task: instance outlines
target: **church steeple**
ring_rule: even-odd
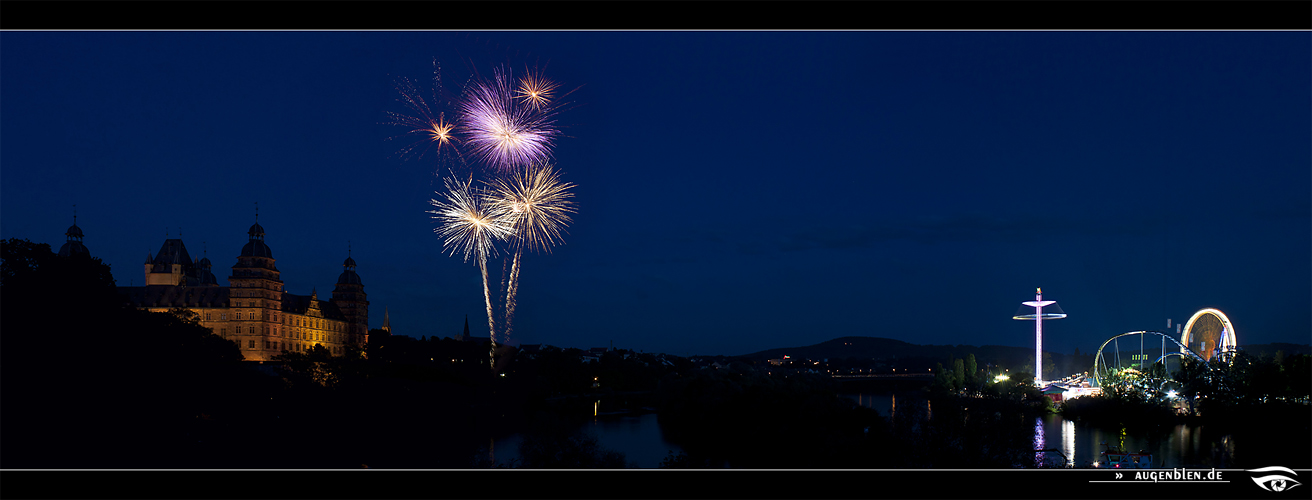
[[[385,306],[385,312],[384,321],[381,327],[381,329],[391,334],[390,321],[390,317],[388,309]]]

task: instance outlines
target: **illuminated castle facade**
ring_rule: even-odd
[[[284,352],[306,352],[319,344],[335,355],[343,355],[348,347],[363,349],[368,341],[368,303],[354,260],[348,255],[329,301],[320,300],[315,290],[308,295],[296,295],[286,292],[270,248],[264,241],[265,229],[256,222],[248,231],[249,241],[242,249],[228,279],[229,286],[219,286],[208,257],[193,260],[180,239],[167,239],[156,255],[147,257],[144,267],[146,286],[118,288],[131,306],[155,312],[165,312],[178,308],[187,309],[196,314],[201,324],[226,339],[235,342],[247,361],[266,361]]]

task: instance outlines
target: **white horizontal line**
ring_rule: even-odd
[[[1229,483],[1229,480],[1176,480],[1160,479],[1156,480],[1148,479],[1116,479],[1114,480],[1090,480],[1090,483]]]

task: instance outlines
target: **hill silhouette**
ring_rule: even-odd
[[[1034,357],[1033,347],[1021,347],[990,345],[977,346],[969,345],[920,345],[894,339],[876,337],[850,336],[831,340],[808,346],[769,349],[736,357],[754,361],[761,361],[788,356],[792,358],[835,361],[849,359],[887,364],[895,361],[902,366],[915,367],[974,354],[977,361],[981,366],[988,364],[1013,368],[1032,365]],[[1083,352],[1078,356],[1045,350],[1045,363],[1052,362],[1064,372],[1070,370],[1081,370],[1088,366],[1092,366],[1094,351]],[[1308,345],[1288,344],[1252,344],[1239,347],[1257,356],[1273,356],[1278,349],[1286,355],[1307,354],[1310,350]]]
[[[786,355],[793,358],[838,360],[849,358],[879,362],[899,360],[964,358],[968,354],[974,354],[978,362],[1005,365],[1018,365],[1033,361],[1034,352],[1032,348],[989,345],[980,346],[966,345],[920,345],[894,339],[876,337],[848,336],[808,346],[771,349],[739,356],[754,361],[781,358]],[[1044,351],[1060,363],[1062,354]]]

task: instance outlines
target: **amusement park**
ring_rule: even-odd
[[[1206,413],[1210,422],[1249,422],[1254,412],[1267,412],[1274,408],[1299,408],[1308,406],[1307,380],[1296,381],[1306,370],[1306,355],[1287,357],[1283,351],[1262,359],[1240,349],[1234,324],[1221,309],[1210,307],[1199,309],[1183,323],[1168,320],[1163,331],[1141,330],[1114,334],[1101,343],[1088,370],[1055,379],[1044,379],[1042,368],[1042,323],[1068,316],[1055,301],[1043,300],[1041,288],[1033,301],[1025,301],[1012,319],[1035,321],[1036,355],[1034,386],[1064,410],[1065,415],[1096,413],[1121,427],[1120,435],[1096,443],[1102,448],[1093,467],[1128,468],[1156,468],[1164,466],[1162,456],[1155,459],[1151,451],[1126,449],[1124,428],[1127,422],[1138,424],[1165,419],[1175,422],[1196,421]],[[1062,427],[1064,441],[1069,430]]]

